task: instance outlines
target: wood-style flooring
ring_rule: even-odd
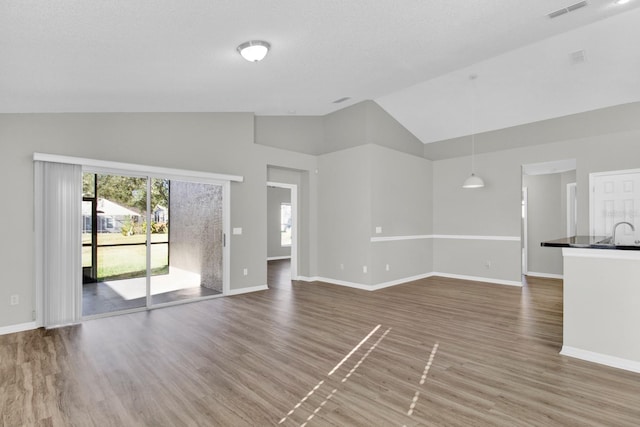
[[[269,269],[270,290],[90,321],[77,326],[46,331],[40,330],[0,336],[0,420],[4,426],[38,425],[45,426],[483,426],[640,426],[640,375],[558,355],[562,340],[562,282],[548,279],[532,279],[522,288],[440,278],[426,279],[373,292],[319,283],[289,282],[287,261],[271,262]]]

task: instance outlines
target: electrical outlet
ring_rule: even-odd
[[[386,264],[385,270],[388,271],[390,271],[390,267],[389,264]]]
[[[367,266],[363,266],[363,273],[367,273],[368,269],[367,270]]]
[[[248,270],[249,269],[245,268],[243,270],[243,275],[246,276],[248,275]]]
[[[344,265],[342,262],[340,265],[340,270],[344,270]]]
[[[380,226],[376,226],[375,230],[376,234],[378,234],[382,233],[382,227]]]
[[[11,295],[10,300],[10,305],[14,306],[19,304],[19,295],[15,294],[17,295]]]
[[[491,269],[491,261],[489,260],[485,261],[484,264],[485,268],[489,269],[490,267]]]

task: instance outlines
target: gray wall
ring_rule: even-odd
[[[268,187],[267,190],[267,258],[278,257],[286,257],[291,256],[291,246],[281,246],[281,203],[291,203],[291,190],[286,188]]]
[[[318,164],[319,175],[318,196],[318,268],[319,276],[333,279],[365,284],[371,284],[369,241],[371,233],[371,146],[364,145],[319,156]],[[363,266],[367,266],[369,272],[363,273]]]
[[[256,136],[256,143],[303,153],[316,155],[329,153],[366,144],[376,144],[417,156],[422,157],[424,152],[423,144],[375,102],[367,100],[321,117],[309,116],[260,116],[255,118]]]
[[[432,161],[376,145],[369,144],[319,156],[319,171],[318,270],[321,277],[364,285],[375,285],[400,279],[422,275],[432,271],[432,242],[428,239],[372,242],[371,237],[418,236],[430,234],[432,229]],[[376,227],[382,227],[382,233],[376,234]],[[368,272],[362,271],[365,265]]]
[[[265,221],[267,164],[285,168],[312,171],[316,169],[317,157],[254,144],[254,116],[247,113],[119,113],[111,114],[0,114],[0,176],[6,184],[4,199],[12,209],[0,209],[1,223],[5,225],[3,239],[0,245],[0,268],[3,272],[0,294],[0,326],[31,322],[34,308],[34,285],[33,182],[33,153],[38,152],[113,161],[245,176],[245,182],[231,184],[231,227],[243,227],[243,235],[230,235],[231,251],[231,289],[235,290],[266,284],[266,260],[267,234]],[[14,293],[20,295],[20,304],[16,306],[6,304]],[[300,274],[313,275],[308,263],[301,266]],[[301,233],[301,246],[308,248],[312,243],[303,239],[309,233]],[[310,175],[309,186],[312,190],[316,184],[315,175]],[[248,268],[248,276],[243,275],[243,268]]]
[[[567,233],[566,194],[566,183],[575,182],[575,171],[570,172],[529,176],[523,176],[523,186],[528,188],[528,208],[527,212],[528,232],[528,246],[527,251],[529,272],[559,275],[563,275],[563,261],[561,249],[557,248],[541,247],[540,242],[565,237]]]
[[[470,158],[464,157],[434,161],[434,234],[444,234],[504,236],[520,236],[521,210],[521,165],[573,158],[577,160],[576,178],[578,195],[578,234],[588,234],[589,208],[588,173],[640,167],[640,131],[628,131],[533,146],[476,155],[476,171],[486,182],[485,188],[473,190],[461,189],[461,183],[470,173]],[[434,271],[456,274],[464,274],[490,278],[520,281],[520,242],[449,240],[434,242]],[[493,136],[502,144],[501,138],[506,137],[504,133],[496,132]],[[484,266],[486,260],[493,262],[489,269]]]
[[[329,153],[363,145],[367,143],[367,129],[366,125],[367,119],[367,111],[366,102],[362,102],[327,115],[323,117],[324,125],[324,140],[320,153]]]
[[[423,157],[424,149],[424,144],[416,137],[391,116],[381,107],[373,101],[363,102],[366,113],[366,132],[367,143],[374,144],[389,148],[416,156]]]
[[[541,133],[539,124],[483,134],[481,140],[493,141],[494,147],[516,147],[494,152],[481,152],[476,158],[477,172],[488,184],[481,190],[463,190],[460,185],[470,172],[469,156],[432,161],[405,153],[412,152],[412,135],[388,122],[376,131],[371,121],[377,115],[366,102],[323,117],[324,151],[337,150],[318,157],[255,143],[254,115],[246,113],[59,114],[0,114],[0,176],[5,184],[5,199],[10,209],[0,209],[0,223],[5,224],[5,233],[0,244],[0,267],[4,273],[0,290],[0,327],[28,322],[32,319],[34,284],[33,185],[33,152],[40,152],[156,166],[243,175],[245,182],[231,184],[231,227],[243,227],[243,234],[231,236],[231,289],[235,290],[266,284],[267,230],[265,210],[267,203],[266,176],[277,182],[300,182],[299,276],[319,276],[371,285],[433,271],[516,281],[520,281],[520,241],[431,239],[372,243],[376,225],[383,226],[383,235],[428,234],[520,236],[521,165],[570,158],[577,158],[578,214],[578,234],[588,234],[588,173],[640,167],[640,131],[622,120],[609,109],[588,114],[592,134],[533,146],[521,145],[541,135],[553,134],[555,141],[569,121],[551,120]],[[288,131],[288,120],[270,123],[269,137],[255,139],[287,147],[299,138],[301,145],[315,146],[319,125],[314,119],[308,122],[310,137],[302,130]],[[6,304],[12,294],[20,295],[20,306]],[[626,118],[636,106],[614,109]],[[246,277],[241,273],[244,267],[250,272]]]
[[[432,234],[433,226],[433,205],[432,184],[433,180],[432,161],[376,145],[371,145],[371,175],[370,184],[372,188],[370,236],[376,237],[397,236],[422,236]],[[429,239],[403,240],[371,243],[371,255],[372,285],[410,277],[418,276],[433,271],[433,242]],[[382,227],[382,233],[376,234],[376,227]],[[389,265],[388,272],[385,265]]]
[[[321,116],[255,116],[255,123],[256,143],[264,145],[308,154],[317,155],[322,152],[324,139],[324,118]]]

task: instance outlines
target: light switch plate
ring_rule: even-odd
[[[233,234],[236,235],[242,235],[242,228],[240,227],[234,227],[233,230]]]

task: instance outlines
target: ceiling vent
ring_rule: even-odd
[[[579,50],[569,54],[570,63],[574,65],[582,63],[586,61],[586,55],[585,50]]]
[[[588,2],[584,0],[561,9],[552,12],[547,15],[548,17],[552,19],[557,17],[587,6]]]

